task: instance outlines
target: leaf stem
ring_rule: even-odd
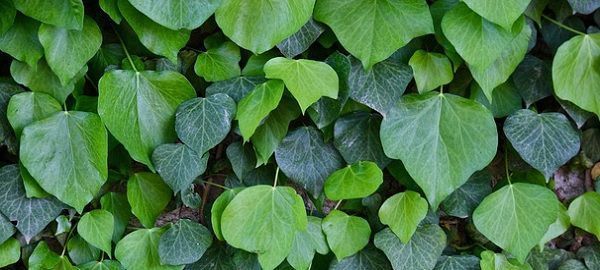
[[[113,29],[117,37],[118,38],[121,45],[132,67],[135,72],[139,72],[136,67],[128,51],[126,46],[125,45],[123,40],[117,30],[113,27]]]
[[[334,207],[334,208],[336,211],[341,204],[343,200],[339,200]]]
[[[68,234],[66,238],[65,239],[64,246],[63,244],[63,249],[61,253],[61,257],[64,256],[67,248],[67,245],[68,241],[72,235],[72,234],[75,230],[76,226],[77,228],[78,223],[76,223],[71,229]]]
[[[278,182],[279,168],[278,166],[275,173],[275,177],[273,187],[276,187]]]
[[[507,179],[509,183],[509,185],[512,185],[511,178],[509,173],[508,162],[508,149],[505,149],[504,157],[505,167],[505,171]]]
[[[230,190],[231,188],[215,183],[211,181],[199,180],[205,184],[210,185],[221,188],[222,189],[226,190]]]
[[[543,14],[542,17],[547,20],[566,30],[567,30],[579,35],[586,35],[586,33],[584,33],[568,26],[566,26],[566,25]]]
[[[444,90],[444,85],[441,85],[440,88],[440,95],[443,95],[444,91],[443,88]]]

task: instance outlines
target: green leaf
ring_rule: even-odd
[[[118,24],[122,23],[121,22],[123,17],[118,7],[118,0],[99,0],[99,5],[102,10],[115,22]]]
[[[583,14],[589,14],[593,13],[596,9],[600,8],[600,1],[596,0],[568,0],[569,3],[575,12]]]
[[[120,270],[124,269],[122,265],[117,261],[111,260],[106,260],[106,259],[99,262],[97,261],[93,261],[80,265],[76,266],[81,270]]]
[[[172,30],[156,23],[137,10],[130,4],[128,0],[118,0],[118,6],[120,11],[125,19],[134,31],[142,44],[152,52],[158,55],[164,56],[176,64],[177,60],[177,55],[180,49],[186,45],[190,37],[190,30]]]
[[[518,111],[506,119],[504,126],[504,131],[506,136],[513,146],[524,160],[543,174],[548,179],[552,176],[557,169],[568,161],[578,153],[580,148],[580,135],[579,131],[572,127],[571,123],[563,114],[557,113],[544,113],[538,114],[530,110],[524,109]]]
[[[206,169],[209,156],[208,154],[200,155],[185,144],[164,144],[155,149],[152,156],[153,164],[155,164],[157,171],[164,180],[165,182],[175,194],[183,190],[191,185],[197,177],[199,177]]]
[[[290,123],[300,115],[300,111],[296,103],[291,98],[287,98],[284,96],[280,102],[279,106],[266,117],[262,122],[263,122],[255,131],[251,139],[253,145],[256,153],[257,161],[257,166],[266,164],[288,132],[288,127]]]
[[[28,242],[39,233],[52,221],[59,215],[63,208],[63,204],[54,198],[45,199],[27,198],[25,192],[19,170],[18,165],[6,165],[0,169],[0,211],[11,221],[17,221],[16,227],[24,237],[26,242]]]
[[[588,246],[582,247],[578,250],[577,255],[578,258],[583,259],[586,265],[589,269],[595,269],[599,267],[600,267],[600,246],[596,245],[591,245],[593,246]]]
[[[67,243],[67,248],[69,257],[73,262],[75,264],[80,264],[85,263],[99,259],[101,255],[102,251],[94,246],[90,244],[80,237],[80,235],[76,235],[70,238]],[[70,262],[67,264],[70,265]]]
[[[19,261],[21,254],[21,247],[19,241],[13,238],[9,238],[8,240],[0,244],[0,267],[4,267],[15,263]]]
[[[391,270],[392,268],[389,262],[383,253],[371,245],[369,245],[357,253],[349,257],[347,257],[339,261],[333,260],[331,265],[329,269],[332,270],[357,269],[366,270]]]
[[[28,265],[29,269],[37,270],[46,269],[52,269],[60,262],[60,257],[49,248],[46,242],[40,241],[32,253],[29,257],[28,261]]]
[[[12,96],[8,104],[7,113],[8,120],[13,128],[16,135],[19,138],[23,129],[24,128],[32,123],[46,118],[62,110],[60,102],[58,102],[51,96],[41,92],[24,92]]]
[[[8,107],[11,97],[15,95],[23,92],[23,88],[17,84],[10,80],[4,80],[0,77],[0,142],[8,145],[11,141],[15,141],[15,135],[11,126],[10,122],[8,118]],[[11,146],[8,150],[12,152]]]
[[[217,239],[223,241],[224,239],[221,230],[221,221],[223,212],[227,206],[233,199],[239,191],[238,189],[229,189],[220,194],[215,200],[211,208],[211,223],[213,231]]]
[[[600,34],[581,35],[576,36],[561,45],[555,55],[552,67],[552,74],[555,92],[558,98],[570,101],[583,109],[594,113],[600,116],[600,95],[596,88],[600,83],[600,66],[596,64],[600,58]]]
[[[385,155],[382,148],[379,133],[381,122],[381,115],[362,112],[356,112],[339,118],[335,123],[334,130],[334,145],[344,159],[349,165],[361,161],[373,161],[381,168],[385,168],[390,161]]]
[[[223,140],[229,132],[231,128],[231,122],[235,114],[236,106],[234,101],[228,96],[224,94],[217,94],[204,98],[197,98],[191,99],[181,104],[177,110],[175,125],[175,129],[181,141],[187,145],[198,153],[205,153]]]
[[[184,266],[162,265],[159,260],[159,242],[161,235],[167,230],[164,228],[153,228],[151,229],[139,229],[125,236],[117,245],[115,249],[115,258],[127,269],[140,269],[163,270],[182,270]]]
[[[336,171],[329,175],[324,185],[324,190],[327,197],[331,200],[344,200],[362,198],[369,196],[375,192],[383,182],[383,173],[376,163],[368,161],[360,161],[358,162]]]
[[[559,203],[558,217],[554,223],[550,225],[548,229],[538,244],[540,251],[543,251],[545,244],[555,238],[560,236],[564,233],[569,229],[571,224],[570,222],[570,218],[565,207],[562,203]]]
[[[65,215],[59,215],[55,220],[57,224],[56,229],[54,235],[57,236],[61,234],[70,232],[72,228],[72,224],[70,218]]]
[[[447,214],[453,216],[461,218],[466,218],[470,216],[475,209],[487,195],[492,192],[492,175],[486,171],[480,171],[472,175],[465,184],[462,185],[446,198],[442,203],[442,207]]]
[[[308,107],[317,101],[323,96],[334,98],[338,98],[339,82],[337,74],[332,67],[323,62],[303,59],[296,60],[278,57],[270,60],[265,64],[264,69],[267,78],[272,79],[279,79],[283,80],[287,88],[297,100],[303,113],[305,112]]]
[[[481,16],[490,21],[501,26],[506,29],[510,29],[517,20],[526,10],[531,0],[508,0],[504,1],[488,0],[465,0],[466,5]]]
[[[225,35],[240,46],[251,51],[255,54],[260,54],[272,48],[286,38],[298,31],[310,18],[313,12],[315,0],[298,1],[268,0],[247,1],[243,0],[223,0],[221,5],[216,11],[215,18],[217,23]]]
[[[259,84],[264,82],[266,80],[262,77],[244,76],[233,78],[228,80],[216,82],[207,87],[206,92],[206,96],[211,96],[218,93],[222,93],[226,94],[232,98],[236,103],[238,102]]]
[[[100,48],[102,41],[102,34],[97,24],[93,19],[86,17],[83,22],[83,28],[80,30],[70,30],[55,26],[42,24],[39,29],[39,39],[44,49],[46,62],[58,77],[62,85],[67,85],[96,53]]]
[[[442,256],[439,258],[434,270],[478,270],[480,265],[480,260],[478,257],[470,255],[457,255],[455,256]]]
[[[19,167],[24,186],[27,198],[45,198],[51,196],[50,194],[46,192],[30,174],[24,166],[22,162],[21,164],[20,162]]]
[[[141,173],[137,173],[130,177],[127,183],[127,198],[130,205],[132,213],[138,218],[144,227],[149,228],[153,228],[157,217],[159,216],[170,201],[172,192],[169,188],[158,175],[150,173],[143,172]]]
[[[122,237],[128,224],[131,217],[131,208],[127,200],[125,194],[110,192],[101,197],[100,201],[102,209],[108,211],[113,215],[114,221],[114,230],[112,238],[113,242],[118,242]]]
[[[471,98],[487,107],[491,111],[495,118],[502,118],[510,115],[521,109],[522,109],[522,99],[519,94],[522,88],[516,89],[512,82],[508,81],[496,87],[491,94],[492,95],[489,99],[479,85],[476,83],[471,83]],[[489,103],[491,99],[493,102]]]
[[[38,39],[38,30],[40,26],[40,23],[28,17],[21,15],[17,15],[11,27],[4,32],[0,32],[0,50],[10,55],[20,61],[25,62],[30,66],[35,67],[39,59],[41,59],[44,53],[43,48]]]
[[[482,270],[532,270],[532,267],[528,263],[522,264],[513,260],[507,259],[505,255],[492,252],[493,251],[485,251],[480,254],[482,258],[480,262],[480,266]]]
[[[230,245],[251,252],[258,253],[258,259],[262,267],[266,269],[273,269],[287,257],[291,249],[296,232],[306,230],[307,224],[306,213],[302,199],[291,187],[275,187],[263,185],[257,185],[245,189],[236,195],[224,210],[221,220],[221,227],[224,238]]]
[[[84,24],[84,6],[82,0],[70,0],[66,1],[64,0],[13,0],[16,9],[28,16],[44,23],[54,25],[68,29],[72,29],[81,30]]]
[[[199,54],[194,67],[196,74],[203,77],[205,80],[210,82],[215,81],[221,81],[240,76],[241,72],[239,62],[241,60],[240,49],[232,42],[226,42],[218,47],[209,49],[205,52]]]
[[[498,141],[495,122],[491,113],[481,104],[450,94],[439,94],[433,92],[422,95],[407,95],[385,115],[381,128],[381,136],[383,148],[388,157],[402,160],[408,172],[416,182],[423,189],[432,209],[436,209],[441,202],[455,190],[467,181],[470,175],[488,165],[495,155]]]
[[[428,205],[426,200],[421,197],[418,193],[411,191],[407,191],[393,195],[384,202],[379,210],[379,217],[382,223],[389,226],[390,228],[398,237],[403,243],[408,243],[417,229],[417,227],[427,214],[428,210]]]
[[[516,183],[505,186],[486,197],[473,213],[473,221],[478,231],[480,232],[494,243],[516,257],[520,262],[524,262],[531,248],[538,244],[551,224],[555,222],[558,215],[558,202],[554,193],[547,188],[532,184],[522,183]]]
[[[445,36],[455,48],[457,52],[470,66],[474,66],[481,69],[485,69],[498,59],[516,36],[520,33],[525,21],[522,19],[515,23],[512,30],[507,30],[498,25],[486,20],[470,9],[464,3],[460,3],[446,13],[442,20],[442,28]]]
[[[325,30],[325,28],[311,18],[310,18],[308,22],[294,34],[290,36],[277,45],[277,47],[282,54],[288,58],[292,58],[306,51],[318,38]]]
[[[535,102],[544,98],[552,94],[552,80],[550,68],[543,60],[527,54],[523,60],[516,69],[512,76],[513,84],[519,86],[519,93],[525,101],[527,107],[528,107]]]
[[[15,233],[15,229],[12,223],[5,216],[0,213],[0,244],[5,242],[8,239]]]
[[[600,216],[599,212],[600,202],[600,194],[593,192],[587,192],[575,199],[569,206],[568,210],[568,214],[570,218],[571,224],[578,227],[599,237],[600,237]]]
[[[200,224],[186,219],[181,219],[170,227],[166,232],[162,234],[159,240],[158,253],[162,265],[176,265],[193,263],[199,260],[212,243],[212,236],[209,230]]]
[[[154,149],[160,145],[174,141],[177,137],[174,130],[175,114],[176,110],[180,103],[196,96],[194,89],[184,76],[178,73],[169,71],[160,72],[148,71],[137,72],[130,70],[115,70],[105,74],[100,80],[98,85],[99,91],[98,112],[109,131],[117,140],[123,144],[133,159],[153,168],[151,161],[151,155]]]
[[[384,252],[395,270],[422,269],[433,269],[444,248],[446,245],[446,234],[439,226],[432,224],[419,227],[408,243],[404,244],[400,240],[389,228],[384,229],[376,234],[374,241],[375,246]]]
[[[282,172],[298,185],[300,185],[316,198],[320,195],[325,181],[327,177],[343,165],[343,160],[335,148],[330,144],[325,143],[321,133],[313,127],[301,127],[289,133],[277,148],[275,155],[276,161]]]
[[[245,142],[250,140],[251,137],[261,123],[262,120],[268,116],[270,112],[277,108],[282,97],[284,89],[284,83],[278,80],[269,80],[262,84],[258,85],[238,103],[236,115],[241,133]]]
[[[201,26],[215,11],[221,3],[221,0],[208,0],[192,1],[170,0],[163,0],[150,2],[142,0],[130,0],[130,2],[134,7],[154,21],[168,28],[175,30],[184,29],[193,30]]]
[[[111,251],[111,242],[114,230],[114,219],[112,214],[105,210],[92,210],[81,217],[77,229],[80,236],[86,241],[96,247],[106,252],[110,257]]]
[[[448,84],[453,80],[453,69],[450,60],[443,54],[426,52],[422,50],[417,50],[410,59],[409,64],[412,68],[419,93],[422,93],[433,90],[438,87]]]
[[[305,231],[298,231],[295,236],[290,253],[287,257],[287,262],[295,269],[309,269],[312,264],[315,252],[325,255],[325,254],[329,253],[329,248],[321,228],[322,224],[322,220],[320,218],[309,216],[307,230]]]
[[[236,142],[229,145],[226,150],[226,154],[231,164],[232,169],[237,177],[239,179],[243,181],[246,176],[256,167],[256,157],[251,145],[249,144],[243,144],[240,142]]]
[[[193,264],[187,265],[185,269],[194,270],[237,270],[235,261],[231,259],[231,252],[222,245],[212,245],[205,253],[199,261]],[[248,267],[248,264],[243,264],[243,267]]]
[[[350,98],[363,104],[383,114],[400,99],[406,88],[412,79],[412,73],[411,68],[407,65],[403,64],[391,59],[375,64],[370,70],[365,70],[355,58],[350,58],[351,64],[351,69],[348,78],[349,94]]]
[[[414,38],[434,32],[432,19],[426,1],[420,0],[395,1],[391,0],[375,1],[351,0],[346,1],[334,0],[321,0],[316,3],[314,16],[316,20],[323,22],[331,28],[345,49],[361,60],[365,69],[370,69],[374,64],[386,59],[399,48],[403,47]]]
[[[2,34],[8,30],[12,25],[15,19],[16,15],[16,10],[11,0],[1,0],[0,3],[0,34]]]
[[[322,220],[322,228],[327,238],[327,243],[335,255],[338,261],[355,254],[365,247],[369,242],[371,233],[371,229],[368,222],[362,218],[348,215],[340,210],[333,210]]]

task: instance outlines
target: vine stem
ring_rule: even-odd
[[[76,226],[77,228],[78,223],[76,223],[71,229],[68,234],[65,240],[62,252],[61,253],[61,257],[64,256],[67,248],[67,245],[68,241],[72,235],[73,231],[75,231]]]
[[[275,173],[275,177],[273,187],[276,187],[278,182],[279,168],[278,166]]]
[[[334,208],[336,211],[341,204],[343,200],[339,200],[334,207]]]
[[[205,184],[210,185],[226,190],[230,190],[231,188],[215,183],[211,181],[199,180]]]
[[[132,67],[135,72],[139,72],[136,67],[130,55],[126,46],[125,45],[123,40],[117,30],[113,27],[113,29],[128,59]]]
[[[509,185],[512,185],[511,178],[509,173],[508,164],[508,149],[505,149],[504,157],[505,167],[505,171],[507,179],[509,183]]]
[[[547,20],[566,30],[567,30],[579,35],[586,35],[586,33],[584,33],[568,26],[562,23],[547,16],[542,14],[542,17]]]
[[[443,95],[444,91],[444,89],[443,91],[444,87],[442,84],[440,87],[440,95]]]

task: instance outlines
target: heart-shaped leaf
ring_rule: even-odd
[[[407,191],[393,195],[384,202],[379,210],[379,217],[382,223],[389,226],[390,228],[404,244],[408,243],[415,232],[419,223],[426,217],[428,210],[428,205],[426,200],[421,197],[418,193],[411,191]]]
[[[379,133],[381,122],[381,116],[363,112],[356,112],[339,118],[335,123],[334,130],[334,145],[348,164],[352,164],[361,161],[373,161],[381,168],[385,168],[390,161],[385,155],[382,148]]]
[[[181,219],[160,236],[158,250],[161,264],[166,265],[177,265],[194,263],[199,260],[212,243],[213,239],[209,230],[199,223],[186,219]]]
[[[158,175],[145,172],[133,174],[127,182],[127,197],[128,201],[131,206],[131,211],[140,221],[145,228],[153,228],[157,217],[160,215],[171,199],[171,190]]]
[[[368,222],[362,218],[348,215],[340,210],[332,210],[323,220],[322,225],[323,231],[326,235],[329,246],[335,255],[338,261],[355,254],[365,247],[369,241],[371,233],[371,229]]]
[[[39,92],[26,92],[18,94],[12,96],[8,104],[7,113],[7,117],[17,137],[20,137],[22,130],[28,125],[36,121],[42,120],[59,111],[61,111],[61,104],[49,95]]]
[[[155,149],[152,156],[152,160],[156,167],[157,171],[175,194],[190,186],[196,178],[202,174],[206,170],[208,159],[208,154],[200,155],[185,144],[164,144]]]
[[[218,0],[180,1],[182,0],[163,0],[150,2],[142,0],[130,0],[129,2],[138,10],[156,22],[168,28],[175,30],[184,29],[193,30],[201,26],[216,10],[222,1]]]
[[[83,215],[77,225],[77,231],[82,238],[89,243],[105,252],[110,256],[111,252],[111,245],[114,228],[114,219],[112,214],[105,210],[93,210]]]
[[[268,116],[270,112],[277,108],[282,97],[284,89],[284,83],[278,80],[270,80],[262,84],[258,85],[239,102],[237,107],[236,120],[238,120],[240,131],[245,141],[249,141],[252,136],[263,119]]]
[[[367,161],[361,161],[336,171],[329,176],[325,182],[324,189],[326,196],[331,200],[344,200],[362,198],[369,196],[375,192],[383,182],[383,173],[379,167],[375,163]]]
[[[510,29],[515,22],[526,10],[531,0],[507,0],[503,1],[489,0],[465,0],[466,5],[471,9],[486,19],[501,26],[506,29]]]
[[[600,203],[600,194],[593,192],[587,192],[575,199],[569,206],[568,210],[568,214],[570,218],[572,224],[599,237],[600,237],[599,209]]]
[[[127,269],[142,269],[165,270],[182,270],[183,266],[164,265],[160,263],[159,256],[159,244],[161,235],[165,234],[166,228],[153,228],[151,229],[140,229],[128,234],[116,245],[115,252],[116,259]]]
[[[324,255],[329,253],[329,248],[322,230],[322,221],[320,218],[309,216],[307,230],[305,231],[298,231],[294,239],[290,253],[287,258],[287,262],[296,269],[309,269],[313,261],[314,256],[316,251],[317,252]]]
[[[39,59],[41,59],[44,54],[43,48],[38,38],[38,30],[40,26],[40,23],[28,17],[19,14],[16,17],[12,26],[2,33],[0,33],[0,50],[10,55],[18,60],[26,63],[30,66],[35,67]]]
[[[408,243],[404,244],[400,240],[389,228],[387,228],[377,233],[374,240],[375,246],[384,252],[392,265],[393,269],[399,270],[420,269],[433,269],[446,244],[446,235],[440,227],[432,224],[419,227]]]
[[[72,29],[81,30],[84,23],[84,6],[82,0],[71,0],[67,1],[61,0],[14,0],[14,4],[17,10],[29,17],[33,18],[46,24],[54,25],[68,29]]]
[[[445,55],[437,53],[431,53],[421,50],[417,50],[410,59],[409,64],[412,68],[419,93],[423,93],[444,85],[452,81],[453,77],[453,70],[451,62]]]
[[[207,81],[221,81],[237,77],[241,74],[239,63],[241,59],[240,50],[233,42],[225,42],[218,47],[209,49],[205,52],[199,54],[194,67],[195,72],[200,76],[202,76]]]

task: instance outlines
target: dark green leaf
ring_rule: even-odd
[[[352,164],[356,162],[369,160],[377,163],[380,168],[384,168],[391,160],[385,156],[382,148],[379,133],[381,122],[381,118],[379,115],[362,112],[357,112],[339,118],[335,123],[334,132],[334,145],[347,163]]]
[[[252,143],[256,152],[257,166],[266,164],[288,132],[288,125],[301,114],[298,106],[291,98],[287,98],[284,96],[280,102],[279,106],[264,119],[262,124],[256,130],[251,138]]]
[[[433,269],[444,248],[446,245],[446,236],[443,230],[438,225],[427,225],[419,227],[409,242],[404,245],[400,240],[388,227],[376,234],[374,240],[375,246],[384,252],[395,270],[422,269]]]
[[[0,50],[10,55],[20,61],[25,62],[30,66],[35,67],[38,61],[44,54],[43,48],[38,38],[38,30],[40,26],[40,23],[23,15],[17,15],[14,22],[10,28],[4,32],[0,32]]]
[[[51,96],[41,92],[26,92],[18,94],[11,97],[7,109],[7,114],[8,120],[13,128],[16,135],[20,137],[21,133],[24,128],[32,123],[46,118],[61,110],[61,104],[58,102]]]
[[[311,18],[299,31],[292,35],[287,38],[277,45],[277,47],[282,54],[289,58],[292,58],[302,53],[308,49],[318,38],[325,30],[320,24],[316,22]]]
[[[478,257],[470,255],[460,255],[456,256],[442,256],[439,258],[434,270],[479,270],[480,261]]]
[[[239,142],[236,142],[229,145],[226,150],[226,154],[231,164],[233,170],[238,179],[243,181],[245,176],[253,170],[257,164],[256,163],[256,157],[251,145],[249,144],[243,144]]]
[[[161,264],[166,265],[168,264],[173,265],[188,264],[193,263],[199,260],[212,243],[212,236],[209,230],[200,224],[186,219],[181,219],[165,232],[160,237],[158,249],[158,256],[159,254]]]
[[[492,192],[492,177],[490,173],[486,171],[480,171],[471,176],[468,181],[457,189],[442,202],[442,207],[446,213],[452,216],[463,218],[469,217],[475,209],[487,195]]]
[[[84,6],[82,0],[67,0],[69,1],[61,0],[13,0],[14,3],[17,10],[26,15],[44,23],[54,25],[68,29],[72,29],[81,30],[84,23]]]
[[[329,269],[332,270],[358,269],[365,270],[391,270],[392,268],[389,262],[383,253],[371,245],[369,245],[357,253],[349,257],[342,259],[341,261],[333,260],[331,265]]]
[[[206,92],[206,96],[216,95],[214,94],[221,93],[226,94],[233,98],[236,103],[240,101],[246,94],[255,88],[255,86],[265,81],[265,79],[261,77],[253,77],[242,76],[223,81],[219,81],[214,83],[207,87]]]
[[[206,169],[209,155],[207,153],[201,156],[185,144],[164,144],[155,149],[152,156],[153,163],[156,167],[156,170],[175,194],[190,186],[196,178],[200,176]]]
[[[130,0],[131,4],[137,9],[156,22],[164,26],[174,30],[183,29],[181,28],[192,30],[201,26],[215,11],[222,1],[218,0],[183,1],[179,0],[167,0],[153,1],[151,2],[143,0]]]
[[[522,96],[526,103],[527,108],[528,107],[535,102],[552,94],[552,80],[549,66],[542,60],[531,55],[526,55],[522,62],[519,65],[512,76],[513,81],[515,85],[519,86],[519,90],[518,93]]]
[[[131,217],[131,208],[127,200],[125,194],[110,192],[101,197],[100,201],[102,209],[106,210],[112,213],[114,220],[114,231],[112,239],[115,243],[119,241],[122,237],[128,224]]]

